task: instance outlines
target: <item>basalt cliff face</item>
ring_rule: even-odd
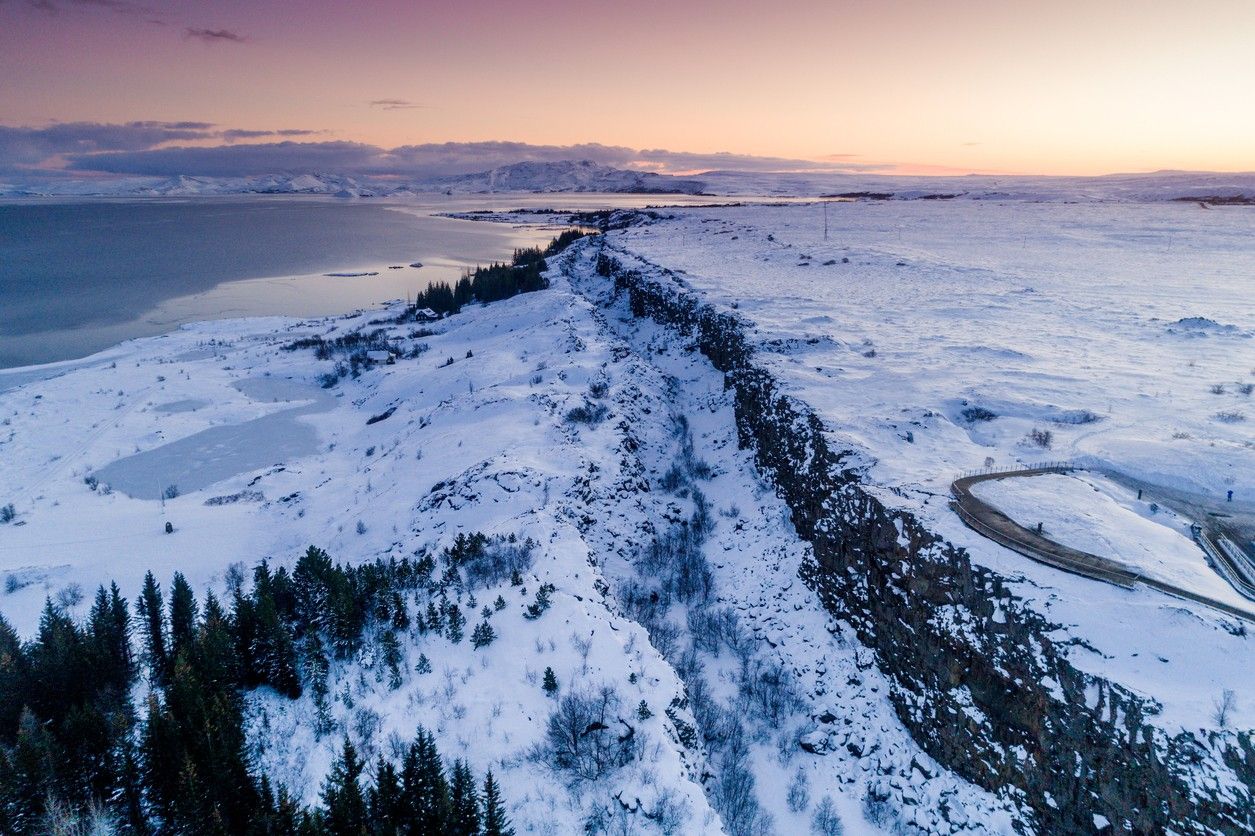
[[[1117,683],[1080,671],[1068,660],[1059,629],[1012,592],[1002,576],[972,562],[966,552],[928,530],[912,513],[889,507],[864,486],[848,451],[837,449],[818,414],[789,394],[757,358],[750,327],[738,314],[714,308],[662,267],[624,266],[630,259],[607,246],[598,258],[597,272],[629,299],[632,311],[691,337],[734,392],[739,439],[790,508],[796,531],[813,545],[814,561],[803,570],[803,578],[833,615],[851,624],[893,684],[891,698],[900,718],[920,745],[940,763],[981,787],[1009,793],[1023,812],[1024,829],[1047,833],[1090,833],[1106,826],[1137,833],[1237,833],[1255,830],[1255,740],[1251,731],[1166,734],[1152,722],[1160,707]]]

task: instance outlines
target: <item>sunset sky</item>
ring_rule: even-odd
[[[1255,2],[1244,0],[1177,1],[865,0],[699,0],[461,2],[224,0],[133,3],[128,0],[0,0],[0,169],[58,166],[149,173],[195,161],[216,173],[290,157],[293,167],[367,159],[400,146],[503,141],[550,147],[594,143],[612,147],[604,162],[679,171],[740,165],[742,155],[779,158],[749,166],[785,168],[818,162],[857,171],[970,172],[1089,174],[1162,169],[1255,170]],[[162,148],[235,145],[227,155],[160,156]],[[451,144],[435,167],[483,168]],[[500,150],[482,159],[496,165],[521,146],[468,146]],[[241,146],[286,142],[257,152]],[[240,163],[258,152],[266,162]],[[635,153],[645,148],[686,154]]]

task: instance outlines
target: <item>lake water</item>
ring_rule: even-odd
[[[411,295],[434,280],[452,280],[474,265],[508,258],[515,248],[547,243],[554,230],[436,217],[441,212],[522,207],[601,208],[665,202],[658,196],[601,195],[438,196],[402,203],[263,196],[78,200],[23,199],[0,202],[0,369],[78,358],[131,338],[166,332],[185,322],[216,318],[278,314],[305,316],[339,313]],[[373,273],[377,275],[331,276],[327,273]]]

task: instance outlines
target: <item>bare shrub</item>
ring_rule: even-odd
[[[512,577],[515,572],[522,574],[530,569],[533,563],[536,543],[529,538],[521,541],[504,538],[495,538],[485,543],[459,562],[461,567],[465,569],[468,586],[472,589],[497,585]]]
[[[163,490],[163,499],[172,499],[177,498],[180,494],[178,487],[174,484],[170,484]]]
[[[791,678],[782,665],[776,662],[753,659],[741,666],[737,683],[740,696],[756,715],[774,724],[787,712],[801,704],[793,688]]]
[[[787,791],[786,800],[789,810],[794,813],[801,813],[809,807],[810,801],[810,795],[809,782],[803,769],[798,769],[791,780]]]
[[[818,804],[811,820],[811,831],[816,836],[842,836],[844,829],[832,798],[826,794]]]
[[[547,722],[545,740],[538,755],[553,768],[569,774],[573,781],[594,781],[638,758],[640,744],[633,727],[620,717],[621,701],[612,687],[604,686],[595,691],[572,692],[563,697]]]
[[[1246,415],[1239,411],[1232,410],[1219,412],[1213,415],[1213,419],[1224,423],[1238,423],[1246,420]]]
[[[998,418],[997,414],[985,408],[978,406],[972,406],[963,409],[960,413],[961,418],[968,423],[986,422]]]
[[[84,596],[82,588],[79,583],[73,582],[68,584],[57,592],[56,599],[58,606],[64,610],[67,610],[76,606],[82,602]]]
[[[1217,395],[1223,395],[1225,391],[1225,388],[1223,384],[1213,384],[1210,388],[1210,393]]]
[[[0,507],[0,524],[6,524],[11,522],[17,517],[15,507],[11,502]]]
[[[595,404],[583,404],[568,411],[565,419],[570,423],[576,423],[594,426],[600,423],[608,413],[608,409],[605,404],[599,403]]]
[[[1214,702],[1214,709],[1213,718],[1216,724],[1220,728],[1228,728],[1230,716],[1236,707],[1236,702],[1235,691],[1226,688],[1219,699]]]
[[[1049,449],[1053,441],[1053,433],[1049,430],[1044,430],[1034,427],[1027,435],[1028,441],[1036,446],[1045,449]]]
[[[758,825],[761,813],[756,795],[756,781],[748,765],[748,746],[742,733],[731,738],[718,759],[718,775],[710,791],[712,805],[723,819],[727,832],[733,836],[752,836],[759,831]]]

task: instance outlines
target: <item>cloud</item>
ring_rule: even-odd
[[[243,35],[228,29],[213,29],[190,27],[185,27],[183,34],[185,40],[197,39],[207,43],[229,42],[238,43],[246,43],[249,39]]]
[[[379,99],[370,101],[368,106],[387,110],[419,109],[427,107],[426,106],[403,99],[391,98],[393,99]]]
[[[197,121],[150,121],[119,123],[74,122],[56,123],[42,127],[13,127],[0,125],[0,166],[9,167],[53,166],[59,158],[90,159],[99,154],[145,152],[176,142],[228,142],[248,138],[307,136],[318,132],[299,129],[266,130],[220,129],[212,123]]]
[[[122,14],[133,15],[151,15],[154,10],[146,6],[124,0],[27,0],[28,7],[53,15],[59,14],[63,8],[69,7],[105,9]]]
[[[353,141],[313,140],[321,131],[305,129],[267,129],[229,128],[201,121],[136,121],[116,124],[88,122],[55,123],[41,127],[0,127],[0,169],[18,169],[32,174],[73,171],[101,174],[168,176],[180,175],[243,176],[279,173],[324,173],[417,180],[477,172],[521,162],[548,162],[584,160],[612,167],[671,174],[684,174],[714,170],[769,172],[866,171],[884,167],[873,164],[827,159],[820,161],[726,153],[695,153],[588,143],[565,145],[539,145],[508,141],[427,143],[388,148]],[[380,100],[370,103],[381,108],[397,100]]]
[[[652,166],[661,171],[686,173],[716,170],[729,170],[767,172],[827,170],[833,167],[822,162],[786,158],[736,154],[725,152],[707,153],[677,152],[660,149],[648,149],[637,152],[636,159],[640,167]],[[823,159],[832,161],[854,155],[829,155]]]
[[[226,142],[231,143],[242,140],[272,137],[300,137],[317,135],[325,132],[321,131],[302,129],[263,130],[238,129],[226,129],[217,134]]]

